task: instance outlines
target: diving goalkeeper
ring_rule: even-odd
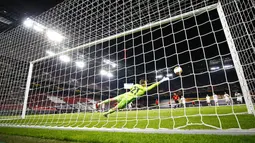
[[[157,82],[153,84],[148,87],[147,86],[147,81],[142,79],[142,80],[139,81],[140,84],[135,84],[135,85],[131,87],[130,91],[120,95],[116,96],[116,97],[105,100],[97,104],[97,108],[103,104],[116,101],[118,102],[118,104],[107,112],[103,114],[106,117],[110,114],[114,112],[118,109],[122,109],[126,107],[126,105],[130,103],[135,100],[135,99],[140,97],[144,95],[146,92],[151,90],[156,87],[161,83],[170,79],[168,77],[164,77],[163,79],[158,82]]]

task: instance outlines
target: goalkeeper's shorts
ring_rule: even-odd
[[[119,103],[123,100],[125,99],[126,100],[130,100],[134,98],[134,95],[132,93],[129,92],[122,94],[113,98],[116,100],[117,100],[118,104]]]
[[[134,100],[135,99],[133,94],[128,92],[126,93],[125,93],[116,97],[113,98],[116,99],[118,103],[117,105],[118,109],[121,109],[126,107],[127,105],[128,104]]]

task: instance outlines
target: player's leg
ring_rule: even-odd
[[[219,106],[218,99],[216,102],[216,106]]]
[[[179,108],[180,104],[179,105],[179,100],[176,100],[177,108]]]
[[[117,97],[119,96],[113,98],[107,99],[97,104],[99,105],[99,106],[103,104],[105,104],[111,102],[117,101]]]
[[[117,102],[115,101],[120,102],[123,97],[124,99],[125,94],[120,94],[122,95],[119,95],[113,98],[107,99],[101,102],[96,105],[97,107],[95,108],[99,108],[99,106],[102,106],[100,105],[105,104],[111,102]]]
[[[131,112],[132,110],[132,105],[130,104],[128,104],[128,107]]]
[[[121,100],[115,107],[111,108],[108,112],[104,113],[105,118],[106,117],[110,114],[116,112],[116,110],[120,109],[124,109],[123,108],[127,106],[125,105],[127,105],[129,101],[128,98],[125,98]]]

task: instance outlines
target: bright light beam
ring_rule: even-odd
[[[104,58],[103,62],[110,65],[114,68],[117,67],[117,64],[109,60],[105,59]]]
[[[211,67],[210,69],[213,70],[217,70],[221,68],[219,67]]]
[[[76,61],[76,66],[80,68],[81,68],[85,67],[85,63],[81,61]]]
[[[43,32],[45,28],[43,25],[36,23],[33,25],[33,29],[39,32]]]
[[[111,77],[113,77],[113,74],[102,69],[100,72],[101,75],[106,76],[110,78]]]
[[[107,71],[103,70],[101,70],[100,73],[102,75],[106,75],[107,73]]]
[[[57,42],[61,42],[64,38],[62,35],[52,30],[48,30],[47,29],[46,34],[50,40]]]
[[[71,60],[68,56],[64,55],[61,55],[60,58],[61,61],[66,62],[70,62]]]
[[[24,26],[29,28],[33,26],[34,22],[34,21],[28,18],[23,22]]]
[[[110,78],[111,77],[113,77],[113,74],[108,72],[107,76]]]
[[[51,51],[48,51],[47,49],[46,53],[51,56],[55,55],[55,53]]]
[[[113,63],[111,64],[114,69],[117,65],[118,64]]]

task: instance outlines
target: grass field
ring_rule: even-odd
[[[163,109],[131,111],[123,111],[114,113],[107,118],[103,117],[101,113],[73,113],[65,114],[31,115],[26,116],[26,119],[6,120],[0,120],[0,123],[16,125],[28,125],[47,126],[70,127],[94,127],[99,128],[103,127],[110,128],[155,128],[155,129],[162,128],[166,128],[171,129],[175,128],[188,129],[221,129],[239,128],[246,129],[255,128],[255,116],[246,114],[247,110],[245,105],[234,105],[236,106],[205,107],[197,108],[186,108],[186,117],[183,108],[173,109]],[[231,113],[236,113],[236,115]]]
[[[0,120],[0,124],[17,125],[29,125],[48,126],[71,127],[95,127],[99,128],[103,127],[112,128],[156,128],[154,129],[163,128],[171,129],[181,127],[181,129],[218,129],[222,127],[222,129],[238,128],[247,129],[255,128],[255,116],[247,114],[246,105],[237,105],[235,106],[206,107],[198,108],[186,108],[186,117],[183,108],[175,109],[163,109],[131,111],[123,111],[114,113],[107,118],[103,117],[101,113],[83,113],[36,115],[27,115],[26,119],[4,120]],[[151,134],[137,133],[115,132],[108,132],[64,130],[41,129],[25,128],[16,128],[0,127],[0,142],[16,143],[31,143],[36,142],[63,143],[61,142],[70,143],[76,142],[99,143],[140,143],[147,142],[145,143],[168,142],[179,142],[183,143],[187,142],[192,143],[199,142],[204,143],[227,142],[245,143],[254,142],[255,136],[234,135],[195,135],[173,134]],[[11,117],[4,117],[5,119]]]
[[[107,132],[76,131],[72,130],[54,130],[42,129],[20,128],[4,128],[0,127],[0,142],[13,143],[47,143],[71,143],[75,142],[98,143],[171,143],[175,142],[182,143],[216,143],[220,142],[229,143],[253,143],[255,139],[255,136],[239,135],[241,136],[231,135],[194,135],[172,134],[156,134],[134,133]]]

